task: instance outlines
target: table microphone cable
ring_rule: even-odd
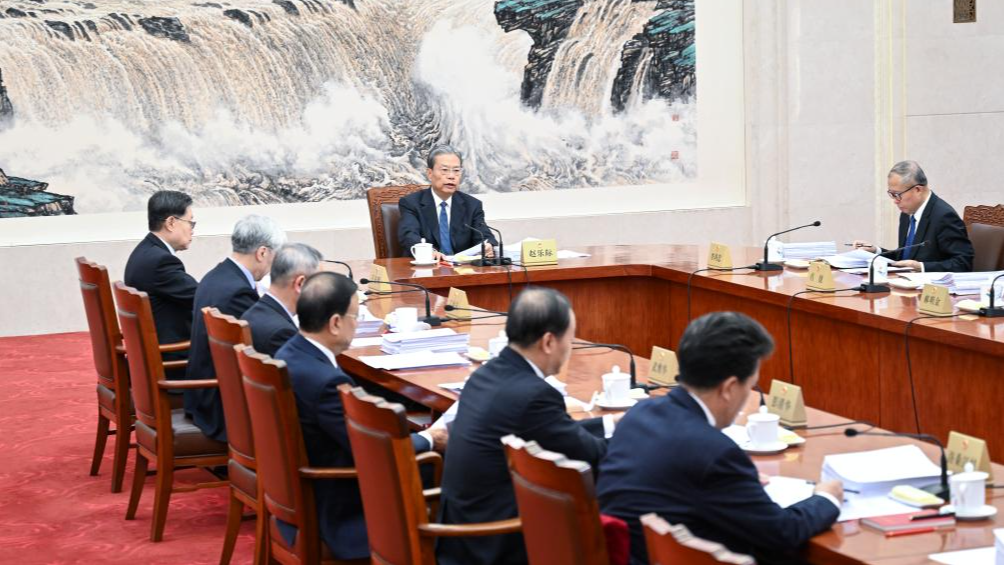
[[[788,357],[790,376],[793,384],[797,384],[794,371],[791,323],[791,316],[794,299],[799,295],[812,293],[831,294],[848,291],[859,291],[858,287],[849,288],[828,290],[815,290],[809,289],[797,292],[790,296],[786,308],[786,317],[788,348]]]
[[[687,282],[687,319],[689,323],[691,320],[691,296],[692,282],[694,275],[703,272],[729,272],[741,270],[751,270],[755,269],[755,265],[748,265],[748,266],[724,268],[708,267],[693,271],[689,274]]]
[[[965,314],[965,313],[957,313],[942,315],[924,315],[913,318],[906,323],[904,334],[905,352],[911,397],[915,423],[917,433],[922,433],[920,423],[920,418],[917,404],[916,393],[910,354],[910,340],[909,338],[911,326],[917,321],[924,319],[935,318],[954,318]]]

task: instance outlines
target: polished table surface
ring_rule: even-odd
[[[994,545],[992,528],[1002,527],[1002,490],[988,490],[989,502],[1000,510],[993,520],[967,523],[961,522],[952,530],[888,539],[874,531],[859,526],[857,521],[836,524],[832,529],[815,537],[807,547],[807,558],[814,563],[837,564],[841,563],[898,564],[930,563],[926,556],[932,553]],[[834,430],[800,431],[808,442],[777,455],[752,457],[755,463],[765,474],[797,477],[818,480],[823,458],[827,454],[868,450],[910,443],[918,445],[937,462],[937,449],[933,446],[907,439],[867,436],[847,438],[840,427]],[[358,360],[361,356],[379,354],[379,345],[349,349],[338,358],[340,366],[354,376],[375,382],[398,392],[439,412],[445,411],[457,398],[457,394],[440,387],[441,383],[463,381],[477,366],[390,371],[371,368]],[[569,394],[585,402],[600,388],[600,376],[616,364],[627,367],[625,353],[601,349],[574,351],[568,366],[557,377],[566,383]],[[443,325],[470,334],[470,345],[487,348],[488,340],[503,329],[505,317],[466,321],[448,321]],[[365,302],[371,312],[382,317],[399,306],[422,306],[421,293],[409,293],[380,297],[372,296]],[[808,418],[810,426],[845,422],[849,419],[809,407]],[[644,382],[649,368],[648,359],[636,357],[639,380]],[[738,422],[743,422],[748,412],[756,408],[757,398],[753,395],[747,409],[738,416]],[[1004,470],[997,463],[993,467],[996,485],[1002,483]],[[445,298],[436,296],[433,303],[434,311],[442,315]],[[602,412],[596,409],[593,413],[578,413],[575,417],[599,416]]]
[[[532,267],[416,268],[406,259],[381,260],[392,280],[419,282],[444,295],[451,286],[467,291],[471,304],[494,310],[506,310],[512,295],[529,282],[556,288],[569,296],[577,313],[579,337],[597,342],[620,343],[647,357],[653,345],[674,349],[689,320],[714,309],[743,311],[761,322],[776,339],[776,353],[761,367],[762,388],[775,379],[802,385],[808,404],[855,419],[869,420],[892,430],[930,433],[945,439],[951,429],[987,439],[993,461],[1003,461],[1003,360],[1005,324],[1001,318],[989,319],[967,314],[951,318],[919,318],[917,290],[867,295],[852,291],[833,294],[813,293],[792,296],[805,290],[807,271],[788,269],[765,273],[749,270],[691,273],[706,266],[707,248],[698,246],[644,245],[640,246],[596,246],[575,249],[590,254],[587,258],[562,260],[555,266]],[[733,248],[733,265],[752,265],[760,257],[761,249]],[[836,288],[852,289],[862,282],[863,276],[835,271]],[[366,263],[354,266],[358,272],[368,271]]]

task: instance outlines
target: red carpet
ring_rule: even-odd
[[[16,563],[20,565],[117,563],[130,564],[218,564],[224,531],[228,489],[210,489],[172,495],[163,542],[149,542],[153,495],[153,478],[149,476],[135,521],[124,520],[133,468],[132,455],[127,468],[123,493],[110,493],[111,456],[115,438],[110,436],[99,476],[88,476],[97,416],[94,372],[89,339],[86,332],[27,337],[0,338],[0,446],[0,563]],[[244,521],[232,564],[252,563],[254,520]],[[191,482],[203,472],[194,470],[176,475],[176,481]]]

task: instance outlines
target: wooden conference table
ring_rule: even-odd
[[[1003,502],[1001,490],[988,490],[989,502],[1000,510],[994,519],[969,523],[961,522],[952,530],[887,539],[874,531],[859,526],[857,521],[842,523],[813,539],[807,548],[807,557],[812,563],[896,565],[931,563],[926,557],[932,553],[994,545],[992,529],[1002,527]],[[753,458],[760,470],[766,474],[796,477],[818,480],[823,458],[827,454],[859,451],[912,443],[919,445],[934,461],[938,461],[938,450],[933,446],[908,439],[870,436],[846,437],[841,426],[830,430],[815,430],[799,432],[808,439],[805,444],[773,456],[758,456]],[[478,366],[389,371],[371,368],[360,361],[360,356],[380,354],[378,345],[347,350],[339,358],[339,365],[352,375],[387,387],[438,412],[444,411],[459,397],[439,384],[462,381]],[[569,394],[585,402],[600,388],[600,375],[609,371],[613,364],[626,365],[625,353],[601,349],[575,350],[569,364],[558,377],[566,383]],[[443,326],[470,334],[470,345],[487,348],[488,339],[496,336],[505,323],[504,317],[467,321],[446,321]],[[373,314],[383,316],[401,306],[422,306],[421,292],[370,298],[366,304]],[[849,419],[809,407],[807,411],[810,426],[845,422]],[[648,358],[636,356],[639,380],[645,382],[649,367]],[[754,395],[737,421],[743,422],[746,414],[756,408],[758,398]],[[443,316],[444,297],[434,297],[433,312]],[[1001,485],[1003,478],[1002,465],[993,464],[994,482]],[[599,416],[603,412],[596,410],[592,412],[573,414],[577,418]],[[356,273],[367,273],[367,266],[353,264]],[[585,337],[580,331],[576,337]]]
[[[773,378],[801,385],[808,405],[853,419],[868,420],[893,431],[930,433],[944,440],[952,429],[987,440],[992,461],[1003,462],[1003,348],[1005,321],[968,315],[954,318],[917,320],[909,326],[910,371],[909,376],[905,335],[910,320],[919,316],[916,305],[919,292],[895,290],[882,294],[841,293],[792,295],[805,290],[807,271],[788,269],[764,274],[750,270],[731,272],[704,272],[693,275],[688,298],[688,280],[693,271],[706,267],[706,246],[635,245],[583,247],[575,250],[591,254],[589,258],[560,260],[558,266],[523,268],[479,267],[463,271],[451,267],[416,268],[406,259],[378,260],[387,269],[391,280],[418,282],[445,296],[451,286],[465,290],[472,305],[492,310],[506,310],[512,294],[527,282],[556,288],[570,297],[577,316],[578,337],[592,341],[627,345],[637,354],[648,356],[654,344],[674,350],[689,319],[711,311],[732,310],[744,312],[761,322],[775,338],[776,351],[761,369],[761,386],[767,391]],[[760,248],[732,249],[734,266],[751,265],[760,258]],[[836,288],[856,288],[864,277],[835,271]],[[920,430],[916,429],[910,376],[914,386]],[[792,368],[789,359],[789,318],[791,322]],[[353,266],[366,273],[369,264]]]

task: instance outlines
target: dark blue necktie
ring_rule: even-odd
[[[450,233],[449,222],[447,214],[447,202],[440,202],[439,227],[440,252],[447,255],[451,255],[454,253],[450,237]]]
[[[914,242],[915,235],[916,229],[916,220],[913,214],[910,220],[910,224],[905,245],[905,247],[911,246]],[[910,252],[910,249],[904,249],[901,253],[900,260],[906,260]]]

